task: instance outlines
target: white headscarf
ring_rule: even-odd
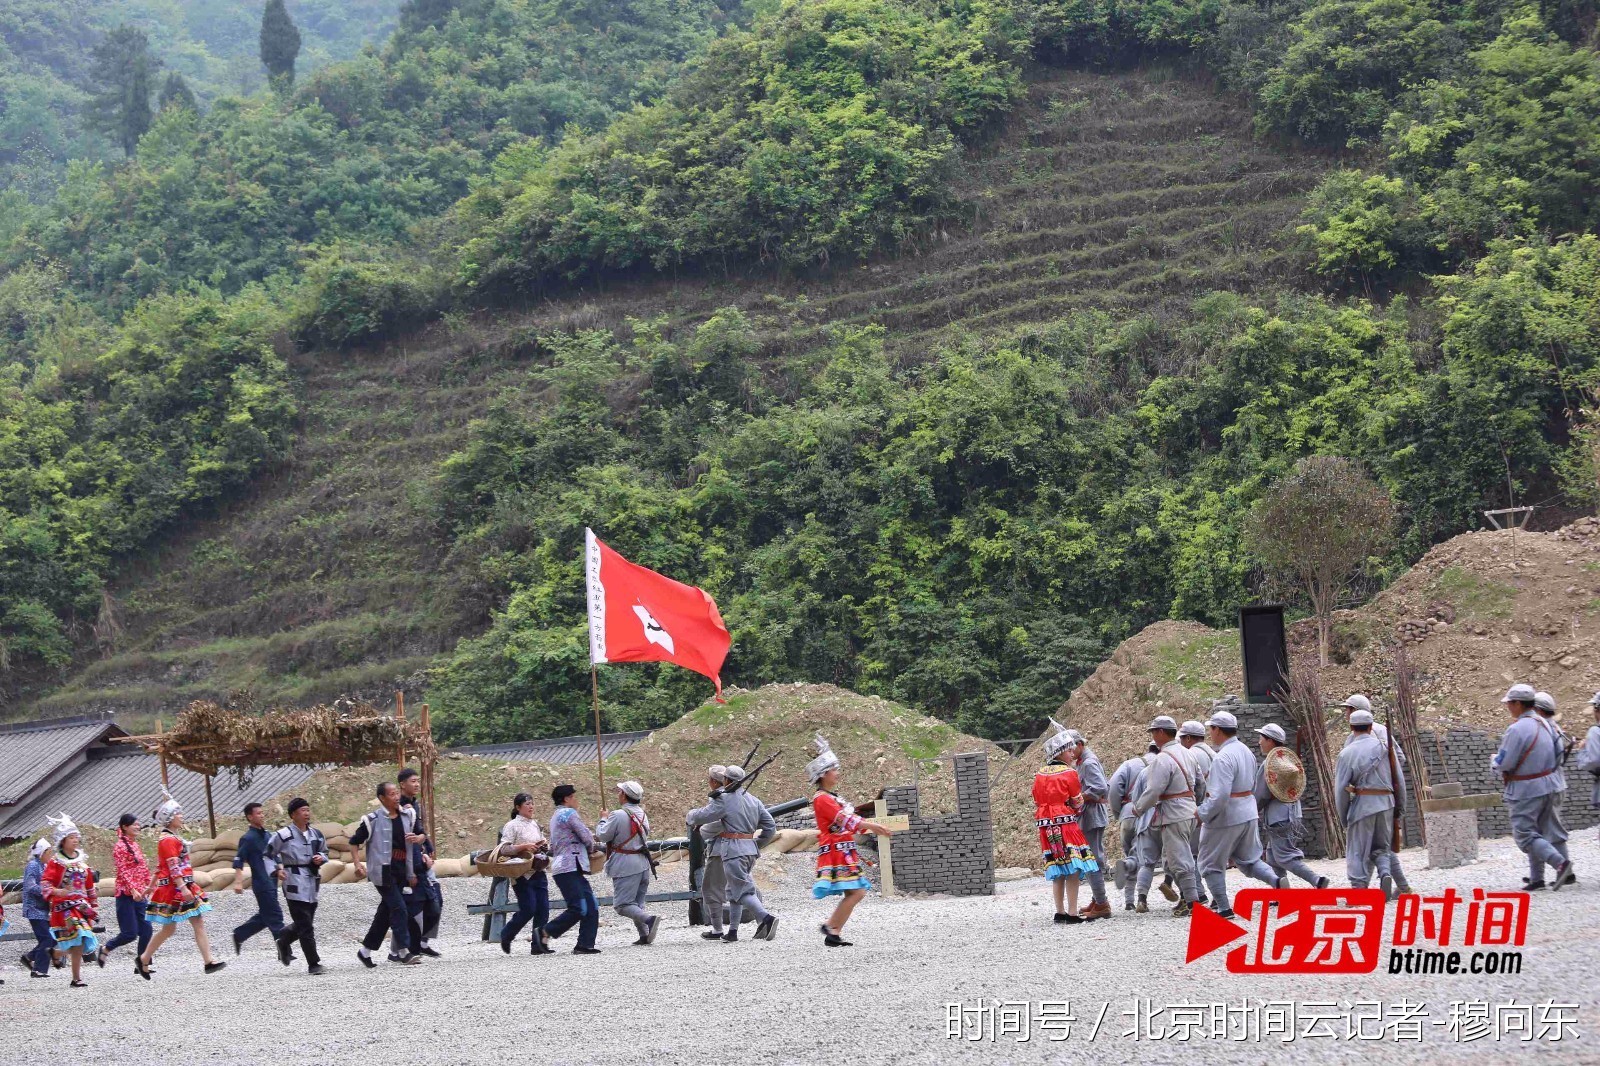
[[[41,857],[43,853],[51,848],[51,843],[49,839],[41,837],[34,843],[29,852],[29,859],[36,859]]]

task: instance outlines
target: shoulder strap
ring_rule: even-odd
[[[1173,760],[1174,763],[1179,766],[1180,771],[1187,788],[1192,791],[1193,785],[1187,770],[1184,765],[1182,760],[1178,759],[1172,751],[1164,749],[1163,753]]]

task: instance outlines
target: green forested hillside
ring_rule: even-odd
[[[0,190],[16,187],[38,196],[45,195],[69,160],[113,158],[113,143],[84,122],[82,111],[90,89],[92,48],[117,25],[130,25],[146,32],[154,53],[168,71],[180,73],[204,104],[221,95],[249,95],[265,87],[265,76],[257,53],[262,4],[257,0],[10,0],[0,7]],[[393,28],[401,0],[285,0],[303,35],[298,65],[303,73],[356,55],[364,44],[383,40]]]
[[[803,0],[704,15],[672,40],[622,32],[668,17],[665,6],[594,15],[573,54],[609,60],[590,130],[555,131],[567,74],[513,47],[534,4],[483,0],[419,9],[384,51],[216,116],[166,115],[127,168],[79,178],[6,236],[21,395],[43,395],[78,354],[115,348],[146,303],[198,281],[227,309],[244,300],[265,308],[303,396],[304,429],[278,471],[146,555],[99,606],[105,654],[41,705],[159,708],[247,683],[270,701],[401,684],[433,700],[452,739],[580,729],[585,661],[577,549],[584,524],[639,561],[707,585],[736,635],[730,678],[835,681],[916,704],[988,736],[1029,729],[1129,629],[1165,615],[1224,620],[1255,586],[1241,518],[1271,479],[1310,453],[1357,458],[1399,504],[1401,533],[1380,574],[1508,502],[1589,498],[1595,478],[1586,439],[1600,332],[1600,246],[1591,232],[1600,90],[1592,7],[1401,0],[1185,3]],[[45,561],[74,558],[63,546],[126,528],[97,487],[81,520],[60,494],[5,499]],[[667,721],[701,694],[698,678],[627,667],[607,672],[605,698],[619,726]],[[72,602],[35,597],[21,622],[57,621],[68,640],[114,558],[80,569]],[[228,467],[232,484],[277,454],[269,434]],[[56,486],[80,439],[70,433],[38,465]],[[183,411],[233,411],[225,394],[189,391]],[[201,477],[173,511],[228,492]],[[144,519],[142,487],[113,497]]]

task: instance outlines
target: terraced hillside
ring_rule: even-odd
[[[1256,144],[1245,110],[1186,77],[1143,71],[1114,74],[1061,73],[1035,83],[1028,102],[981,156],[968,161],[958,184],[968,218],[893,258],[798,279],[770,275],[644,282],[575,292],[536,308],[445,323],[382,351],[314,352],[297,358],[304,389],[304,424],[290,462],[214,515],[193,521],[150,556],[126,568],[115,594],[123,630],[115,655],[85,664],[22,713],[33,717],[112,709],[125,717],[170,712],[190,699],[249,687],[261,700],[310,700],[352,691],[377,696],[399,687],[420,696],[429,663],[488,620],[488,594],[447,558],[427,504],[438,461],[462,445],[468,424],[502,391],[525,384],[533,336],[566,325],[626,327],[627,317],[663,314],[691,323],[723,305],[738,305],[761,323],[773,350],[802,351],[833,324],[881,322],[897,351],[909,357],[963,331],[1007,331],[1079,308],[1165,307],[1212,288],[1252,292],[1295,285],[1298,263],[1284,236],[1326,161]]]

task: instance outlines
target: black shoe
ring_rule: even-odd
[[[358,951],[357,956],[362,965],[368,968],[377,968],[377,963],[367,954],[363,954]]]
[[[70,982],[69,987],[76,988],[84,988],[88,987],[87,982],[80,980],[74,980]]]
[[[310,976],[324,975],[327,971],[326,967],[319,964],[313,964],[308,967],[307,974]]]
[[[1392,900],[1396,898],[1393,879],[1389,874],[1381,874],[1379,880],[1379,885],[1385,896],[1386,900]]]
[[[843,940],[839,935],[830,933],[825,938],[825,945],[829,947],[846,947],[853,946],[851,942]]]
[[[414,953],[431,958],[442,958],[441,953],[429,946],[424,946],[416,949]]]
[[[413,952],[397,958],[390,956],[398,965],[412,966],[421,965],[423,959],[419,955]]]
[[[592,955],[601,953],[601,949],[595,948],[588,948],[579,946],[574,948],[572,954]]]
[[[144,963],[140,957],[136,956],[134,964],[135,973],[147,981],[151,979],[152,972],[148,964]],[[48,976],[48,974],[42,974],[36,973],[32,976]]]
[[[770,914],[760,922],[754,935],[756,939],[771,941],[775,940],[779,921],[778,916]]]
[[[236,957],[240,956],[242,952],[242,947],[243,941],[237,936],[235,935],[230,937]]]
[[[500,937],[500,945],[502,952],[508,955],[511,953],[512,939],[504,936]]]
[[[702,933],[701,938],[709,940],[722,940],[722,932],[709,930]]]
[[[641,946],[648,946],[652,944],[656,937],[661,919],[656,915],[648,916],[646,929],[640,938]]]
[[[227,963],[220,961],[204,965],[204,972],[208,975],[219,971],[225,968]]]
[[[30,971],[29,977],[34,978],[47,978],[51,976],[48,972],[42,973],[34,971]],[[136,965],[136,972],[143,974],[137,968],[137,963]]]
[[[95,961],[98,967],[105,968],[108,954],[106,947],[100,947],[95,954]]]
[[[1231,919],[1236,917],[1236,913],[1230,908],[1222,908],[1213,912],[1219,917],[1226,919]]]
[[[1314,887],[1319,890],[1328,888],[1330,884],[1329,878],[1325,876],[1319,876]]]
[[[1543,889],[1547,887],[1547,883],[1543,880],[1534,881],[1530,881],[1526,878],[1524,878],[1523,890],[1528,891]]]
[[[287,966],[291,964],[293,960],[292,950],[290,941],[280,939],[276,941],[276,950],[278,959],[282,965]]]
[[[1551,886],[1551,891],[1559,891],[1561,887],[1576,880],[1573,863],[1569,860],[1556,868],[1556,876]]]
[[[1056,921],[1068,924],[1080,924],[1087,920],[1080,915],[1064,914],[1056,915]]]
[[[723,942],[730,943],[738,942],[738,932],[737,928],[731,928],[725,932],[721,938]]]
[[[1174,917],[1188,917],[1192,912],[1192,901],[1181,900],[1171,912]]]
[[[1136,907],[1134,903],[1125,901],[1124,910],[1128,912],[1135,911]]]

